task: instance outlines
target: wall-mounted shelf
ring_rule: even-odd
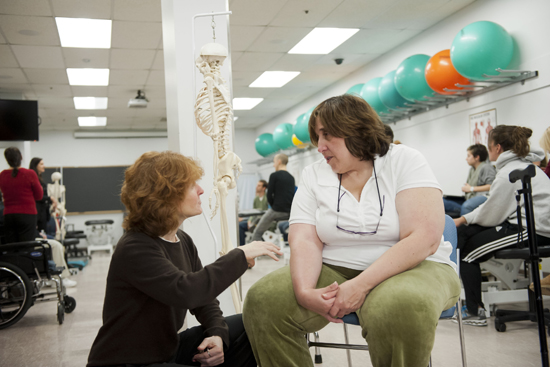
[[[407,118],[445,106],[465,100],[469,101],[470,98],[487,93],[494,90],[502,88],[506,86],[520,82],[524,84],[526,80],[534,78],[538,76],[538,71],[504,70],[498,68],[499,75],[490,75],[484,74],[483,76],[489,79],[482,81],[472,81],[467,85],[458,84],[455,86],[464,89],[444,89],[447,91],[456,93],[452,95],[446,95],[434,93],[434,96],[425,96],[426,101],[417,101],[406,103],[406,107],[397,110],[393,110],[389,113],[381,113],[380,118],[385,123],[395,123],[400,120]]]
[[[299,149],[297,148],[293,148],[285,150],[280,150],[267,156],[257,160],[249,162],[249,164],[255,164],[259,166],[273,162],[273,157],[278,154],[281,153],[285,154],[289,157],[307,152],[315,149],[317,148],[312,145],[307,146],[309,147]]]

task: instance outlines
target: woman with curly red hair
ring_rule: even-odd
[[[267,255],[277,260],[275,253],[281,255],[279,248],[270,243],[256,242],[234,249],[211,264],[203,267],[192,239],[179,228],[184,220],[202,213],[200,197],[204,192],[196,182],[203,176],[203,170],[194,160],[174,152],[149,152],[142,155],[126,172],[120,198],[128,211],[123,226],[127,230],[119,241],[110,264],[103,313],[103,324],[90,351],[88,366],[156,366],[183,366],[190,365],[213,366],[257,366],[240,316],[223,317],[216,297],[240,277],[257,256]],[[202,325],[177,333],[183,325],[188,309]]]

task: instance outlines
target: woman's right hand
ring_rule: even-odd
[[[335,280],[335,282],[326,287],[318,289],[311,289],[304,292],[300,298],[300,305],[310,310],[319,314],[324,317],[330,322],[339,323],[344,322],[340,319],[336,319],[329,315],[329,312],[335,302],[339,287],[338,283]]]
[[[255,264],[255,258],[261,256],[266,255],[272,258],[277,261],[280,261],[275,254],[282,256],[283,254],[281,250],[276,246],[272,243],[268,242],[255,241],[237,248],[241,249],[244,253],[248,264],[251,269]]]

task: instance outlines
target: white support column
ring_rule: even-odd
[[[227,0],[196,1],[162,0],[163,40],[164,48],[166,96],[167,106],[168,146],[170,150],[180,152],[187,156],[194,156],[196,152],[205,174],[200,183],[205,192],[202,196],[202,206],[204,214],[187,220],[184,224],[184,230],[193,238],[204,266],[218,259],[221,243],[220,213],[216,215],[210,223],[217,239],[216,246],[207,224],[211,212],[208,205],[208,198],[213,187],[213,141],[201,132],[194,122],[194,105],[196,96],[202,85],[202,75],[195,68],[194,62],[204,44],[212,42],[212,17],[197,18],[195,22],[194,37],[195,50],[193,50],[192,23],[193,16],[197,14],[228,11]],[[238,244],[237,231],[236,198],[237,189],[229,191],[227,198],[227,212],[230,235],[234,244]],[[227,32],[228,26],[227,16],[216,16],[216,41],[229,49]],[[227,290],[218,297],[225,316],[235,313],[230,292]],[[229,81],[231,76],[229,72],[231,64],[230,54],[222,69],[222,76]],[[189,319],[189,326],[196,326],[196,321]]]

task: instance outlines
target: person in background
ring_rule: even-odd
[[[287,170],[286,166],[288,163],[288,156],[281,153],[275,156],[273,161],[274,163],[275,172],[270,175],[267,192],[267,198],[268,202],[271,207],[261,218],[253,234],[252,240],[257,241],[261,240],[263,234],[270,226],[274,222],[285,220],[289,219],[292,202],[295,191],[295,182],[294,178]]]
[[[541,138],[539,143],[541,147],[544,151],[545,158],[541,161],[547,160],[545,161],[548,162],[547,159],[548,154],[550,154],[550,127],[548,127],[543,134]],[[547,162],[545,168],[544,166],[544,171],[549,178],[550,178],[550,166]]]
[[[110,263],[103,309],[103,323],[91,348],[87,366],[156,366],[160,367],[183,366],[212,366],[255,367],[256,363],[239,314],[227,317],[223,316],[216,297],[238,279],[254,262],[254,258],[265,255],[277,260],[276,254],[282,254],[274,244],[262,242],[254,242],[234,249],[203,268],[192,238],[180,228],[185,220],[203,213],[200,197],[204,192],[197,182],[203,175],[203,171],[196,161],[176,152],[145,152],[126,172],[120,198],[128,211],[123,226],[126,231],[119,241]],[[188,310],[196,317],[200,325],[180,332]]]
[[[263,180],[259,180],[257,184],[256,189],[256,195],[254,199],[253,205],[253,209],[265,211],[268,209],[268,204],[266,195],[267,185],[268,187],[267,181]],[[252,216],[245,220],[243,218],[239,218],[239,247],[245,244],[246,231],[253,231],[255,227],[261,218],[261,214],[256,216]]]
[[[57,200],[53,197],[49,197],[47,194],[47,185],[43,179],[42,176],[45,170],[45,166],[42,158],[35,157],[30,161],[29,169],[33,170],[37,175],[43,190],[44,194],[41,199],[36,201],[37,217],[37,228],[38,232],[46,231],[48,222],[51,217],[51,211],[54,210],[57,204]]]
[[[524,127],[500,125],[490,131],[488,139],[490,161],[496,161],[497,174],[491,186],[487,201],[473,211],[454,220],[457,227],[458,243],[461,259],[460,271],[465,293],[467,311],[463,319],[464,325],[487,326],[486,312],[482,299],[482,280],[480,263],[489,260],[496,251],[509,247],[515,247],[519,239],[518,235],[519,229],[518,224],[516,194],[522,187],[521,181],[512,184],[509,179],[509,175],[512,171],[525,168],[534,162],[542,160],[544,154],[541,150],[530,147],[529,138],[532,134],[532,130]],[[532,178],[532,195],[538,246],[550,246],[550,180],[544,175],[539,174]],[[521,221],[526,228],[525,209],[523,199],[521,205]],[[527,241],[528,234],[525,228],[522,232],[523,240]]]
[[[475,144],[468,147],[466,161],[471,166],[466,182],[461,189],[465,194],[465,199],[461,200],[444,198],[445,213],[453,217],[462,216],[472,211],[487,200],[491,185],[495,178],[496,173],[495,169],[491,163],[487,162],[488,154],[487,148],[481,144]]]
[[[31,241],[36,238],[37,213],[35,201],[42,199],[44,193],[37,175],[33,170],[26,169],[21,167],[22,157],[21,153],[17,147],[9,147],[3,152],[8,164],[12,168],[0,171],[0,191],[2,191],[4,202],[4,215],[5,237],[6,243],[13,243],[18,242]]]
[[[279,269],[265,276],[251,287],[246,296],[243,312],[243,320],[259,367],[288,366],[304,367],[313,365],[305,334],[319,330],[331,322],[341,323],[344,315],[356,312],[368,345],[372,365],[376,367],[427,367],[434,342],[436,327],[442,311],[454,306],[460,293],[460,282],[450,257],[453,246],[442,237],[445,223],[441,189],[425,158],[418,151],[403,145],[398,146],[391,143],[377,114],[362,98],[347,95],[329,98],[315,108],[309,121],[309,131],[312,143],[324,157],[305,168],[292,205],[289,240],[291,249],[290,266]]]

